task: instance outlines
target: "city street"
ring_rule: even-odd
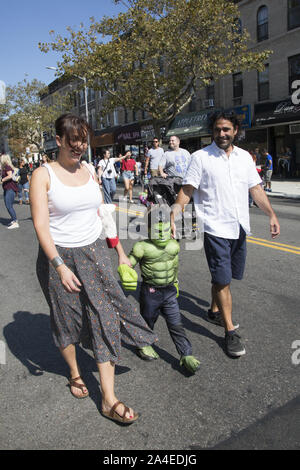
[[[116,393],[119,398],[143,414],[138,422],[129,427],[122,427],[102,417],[99,412],[101,399],[99,379],[91,352],[78,347],[78,355],[82,374],[91,396],[83,401],[73,398],[67,385],[68,370],[52,340],[49,321],[49,310],[38,283],[35,272],[35,263],[38,247],[31,219],[29,206],[14,204],[21,227],[17,230],[7,230],[8,214],[4,206],[2,190],[0,190],[1,284],[1,330],[0,334],[1,416],[0,449],[40,449],[153,450],[248,449],[300,449],[300,400],[299,396],[300,340],[299,314],[300,244],[299,227],[300,199],[271,198],[271,202],[281,223],[281,237],[272,241],[269,235],[268,218],[256,207],[250,208],[252,233],[247,242],[248,253],[246,273],[243,281],[232,283],[234,320],[240,324],[240,333],[246,346],[246,356],[233,360],[225,355],[223,330],[207,322],[204,316],[210,304],[210,277],[203,249],[194,249],[197,242],[182,240],[179,271],[180,293],[179,301],[185,329],[193,346],[193,353],[201,362],[200,369],[193,377],[180,367],[177,353],[162,317],[155,326],[160,340],[156,349],[160,356],[157,361],[142,362],[131,347],[124,345],[121,365],[116,366]],[[130,205],[128,216],[125,209],[119,208],[116,213],[129,218],[131,226],[129,239],[121,239],[127,254],[138,236],[143,205]],[[117,277],[117,256],[111,249],[111,256]],[[137,303],[138,293],[128,294],[133,304]],[[124,227],[120,227],[120,233],[124,237]],[[135,202],[138,189],[134,189]]]

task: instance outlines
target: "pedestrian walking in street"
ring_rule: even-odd
[[[124,200],[127,200],[127,195],[129,192],[129,202],[133,204],[133,188],[135,175],[138,176],[138,171],[135,159],[132,156],[131,152],[127,151],[125,155],[125,159],[122,162],[122,166],[124,185],[125,189],[124,190]]]
[[[169,145],[170,149],[165,152],[159,164],[159,175],[164,178],[171,177],[177,177],[184,178],[186,172],[190,162],[191,156],[189,152],[185,149],[180,148],[180,139],[176,136],[171,136],[169,141]]]
[[[20,227],[18,222],[16,213],[13,206],[16,194],[18,193],[18,186],[17,182],[13,180],[15,172],[18,169],[13,166],[10,156],[7,154],[1,154],[1,173],[2,185],[4,193],[4,200],[5,206],[11,218],[11,219],[7,227],[9,229],[16,229]]]
[[[273,160],[271,156],[266,149],[263,149],[262,151],[262,155],[264,159],[265,157],[264,175],[265,185],[264,189],[268,192],[272,192],[271,185],[271,181],[273,170]]]
[[[151,149],[147,151],[146,155],[145,164],[145,168],[144,173],[146,177],[148,170],[150,167],[150,171],[151,177],[155,177],[159,176],[159,165],[161,160],[164,155],[164,150],[160,147],[158,138],[154,136],[152,143],[152,147]]]
[[[26,164],[26,160],[23,156],[20,161],[19,166],[19,173],[20,179],[18,183],[18,194],[19,204],[22,205],[23,203],[23,191],[24,193],[24,199],[25,204],[29,204],[29,172],[28,168]]]
[[[170,211],[160,205],[148,212],[148,230],[149,238],[135,243],[129,255],[133,267],[139,264],[143,281],[140,288],[140,313],[152,331],[160,314],[164,317],[172,340],[180,357],[180,365],[185,367],[190,372],[194,374],[199,368],[200,362],[193,356],[192,347],[182,323],[182,318],[177,298],[179,295],[178,278],[179,256],[180,246],[178,241],[171,238]],[[127,265],[121,265],[118,270],[124,289],[133,290],[137,289],[137,273]],[[158,359],[160,355],[150,346],[136,349],[138,356],[147,361]]]
[[[77,398],[86,398],[89,393],[80,373],[76,357],[75,344],[81,342],[84,346],[92,348],[99,372],[102,395],[101,415],[127,425],[132,423],[140,416],[117,399],[114,388],[115,363],[120,360],[121,339],[136,347],[151,345],[157,339],[137,311],[126,298],[113,274],[110,258],[105,241],[99,239],[102,229],[102,223],[98,213],[105,209],[95,172],[89,165],[81,162],[82,155],[86,152],[89,128],[85,120],[75,115],[65,114],[58,118],[55,123],[57,145],[59,149],[57,160],[34,171],[31,181],[30,198],[33,223],[40,246],[37,263],[37,275],[50,309],[51,326],[54,340],[70,369],[69,385],[72,395]],[[106,240],[110,248],[114,247],[119,257],[119,264],[130,264],[117,236]]]
[[[114,164],[123,160],[126,156],[122,156],[118,158],[110,158],[110,150],[103,150],[103,157],[100,161],[97,168],[98,177],[102,182],[105,203],[110,204],[113,202],[113,198],[116,192],[116,179],[117,175]]]
[[[250,233],[248,194],[249,189],[254,201],[263,212],[269,216],[270,224],[270,230],[272,239],[280,234],[280,225],[268,199],[261,186],[261,181],[250,154],[246,151],[232,144],[239,130],[239,122],[237,116],[233,113],[220,112],[215,114],[212,118],[213,143],[207,147],[194,153],[185,177],[172,214],[172,223],[173,237],[176,233],[175,220],[177,215],[190,200],[193,195],[197,215],[203,228],[205,252],[212,279],[212,300],[207,319],[213,323],[225,327],[225,350],[229,356],[238,357],[245,354],[245,348],[232,320],[232,298],[230,287],[232,278],[242,280],[244,271],[246,258],[246,234]]]

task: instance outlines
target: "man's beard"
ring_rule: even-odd
[[[226,139],[220,139],[219,138],[215,139],[215,140],[218,147],[224,150],[226,150],[231,147],[233,141],[234,140],[230,138]]]

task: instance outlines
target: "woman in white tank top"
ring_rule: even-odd
[[[57,161],[36,169],[31,177],[30,198],[32,217],[40,248],[37,265],[37,274],[50,309],[52,331],[55,344],[60,350],[70,369],[69,385],[72,395],[78,398],[88,397],[88,391],[80,375],[76,357],[75,343],[80,342],[93,349],[99,372],[102,395],[102,415],[110,419],[130,424],[138,418],[138,414],[117,400],[114,390],[114,367],[120,356],[121,338],[133,345],[140,347],[152,344],[158,339],[124,295],[114,277],[106,245],[99,239],[102,229],[101,221],[98,212],[102,199],[98,182],[87,166],[81,163],[81,158],[87,149],[88,125],[83,119],[67,113],[56,120],[56,140],[59,150]],[[115,247],[119,257],[119,264],[130,264],[118,239],[110,240],[109,247]]]

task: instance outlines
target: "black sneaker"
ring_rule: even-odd
[[[225,347],[226,353],[230,356],[235,357],[239,357],[243,355],[245,355],[246,351],[241,341],[240,342],[241,337],[235,332],[232,334],[225,333]]]
[[[212,312],[210,308],[207,313],[207,321],[214,324],[218,326],[224,327],[224,323],[223,318],[221,312],[217,311],[218,312]],[[239,324],[234,324],[234,329],[238,329],[239,328]]]

